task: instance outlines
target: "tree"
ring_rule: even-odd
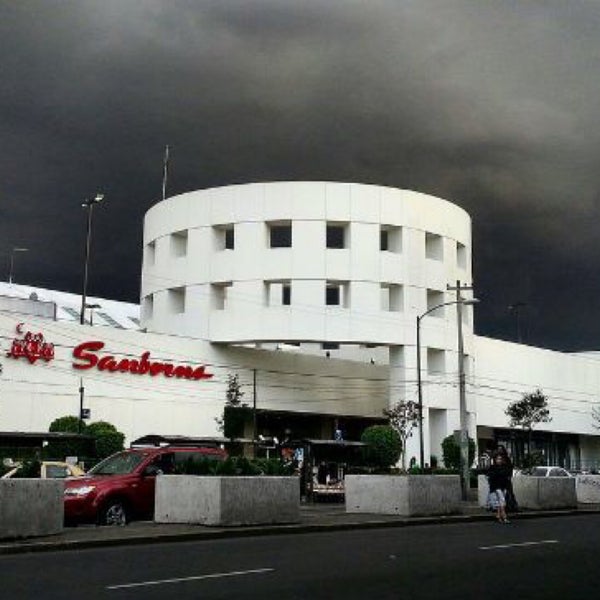
[[[236,437],[243,437],[245,421],[250,412],[249,406],[241,401],[244,393],[241,389],[238,374],[229,374],[227,378],[227,386],[225,404],[222,417],[215,418],[218,428],[226,438],[232,440]]]
[[[46,457],[64,460],[65,456],[81,456],[85,454],[86,446],[85,442],[78,440],[61,441],[53,440],[44,449],[44,454]],[[84,421],[75,416],[67,415],[56,419],[49,425],[49,432],[81,433],[85,435],[87,426]]]
[[[418,403],[411,401],[401,401],[389,409],[383,410],[383,414],[389,419],[390,426],[398,433],[401,441],[401,447],[402,469],[406,471],[406,442],[412,436],[414,429],[418,426],[420,413]]]
[[[402,448],[402,443],[399,434],[395,429],[388,425],[376,425],[368,427],[364,430],[361,437],[361,441],[367,445],[364,450],[364,458],[368,465],[381,469],[386,469],[395,464],[398,460],[400,456]]]
[[[442,453],[444,465],[446,468],[460,470],[461,464],[461,453],[460,444],[455,435],[451,434],[442,440]],[[468,449],[469,465],[472,465],[475,457],[475,441],[469,437],[468,440]]]
[[[509,427],[519,427],[528,433],[528,453],[531,458],[532,452],[532,433],[534,426],[540,423],[550,422],[552,419],[549,414],[548,403],[548,399],[543,393],[538,388],[535,392],[524,394],[521,400],[515,401],[510,404],[504,412],[510,419]]]
[[[88,457],[92,454],[102,459],[124,448],[125,435],[117,430],[115,426],[105,421],[99,421],[87,425],[74,416],[64,416],[54,420],[49,427],[50,432],[82,433],[93,438],[95,450],[90,450],[90,442],[76,440],[68,441],[51,441],[45,449],[45,455],[50,458],[58,458],[63,459],[67,456]]]
[[[86,430],[86,434],[92,435],[95,439],[97,457],[101,460],[115,453],[124,449],[124,445],[125,435],[117,430],[115,426],[105,421],[98,421],[90,424]]]

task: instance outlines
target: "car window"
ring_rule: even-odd
[[[542,467],[536,467],[531,470],[531,475],[535,476],[542,477],[546,476],[546,469]]]
[[[46,478],[67,478],[70,474],[68,467],[60,465],[46,465]]]
[[[132,473],[135,469],[146,457],[148,453],[138,452],[123,452],[107,458],[91,469],[88,474],[99,475],[119,475]]]
[[[552,468],[550,472],[550,476],[567,477],[568,477],[568,474],[564,469],[560,468]]]

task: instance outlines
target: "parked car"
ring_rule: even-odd
[[[79,477],[85,475],[85,471],[79,467],[66,462],[58,461],[42,461],[40,465],[40,478],[57,478],[64,479],[70,477]],[[19,476],[19,471],[23,466],[19,463],[3,475],[2,474],[2,479],[14,478]]]
[[[574,477],[570,472],[565,469],[561,467],[555,466],[537,466],[522,472],[523,474],[532,476],[543,477]]]
[[[160,447],[133,448],[114,454],[96,465],[83,478],[66,480],[64,493],[65,523],[70,524],[89,522],[106,525],[124,525],[133,519],[153,517],[154,509],[155,479],[157,475],[173,473],[178,465],[186,462],[207,459],[222,461],[226,458],[226,452],[218,447],[185,447],[164,446]]]

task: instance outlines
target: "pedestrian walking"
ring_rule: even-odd
[[[506,490],[506,511],[509,513],[514,512],[518,512],[519,509],[517,500],[514,493],[512,479],[514,466],[505,446],[499,444],[493,456],[499,454],[503,457],[508,477],[508,484]]]
[[[504,457],[501,453],[497,453],[492,464],[488,470],[487,474],[489,485],[489,502],[491,506],[496,512],[496,518],[499,523],[507,524],[511,522],[507,519],[506,508],[506,493],[510,482],[509,467]]]

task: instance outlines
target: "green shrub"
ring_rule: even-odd
[[[263,475],[272,476],[292,475],[295,471],[291,465],[287,465],[276,459],[248,459],[244,457],[228,457],[225,461],[218,461],[209,458],[205,458],[198,460],[188,459],[186,462],[175,465],[174,474],[201,475],[240,476],[259,476]]]
[[[86,430],[86,434],[94,436],[96,446],[97,458],[101,460],[111,455],[124,449],[124,445],[125,435],[117,430],[115,426],[110,423],[103,421],[90,423]]]
[[[41,462],[36,459],[33,460],[27,460],[22,463],[21,467],[17,470],[13,476],[13,478],[41,478]]]
[[[442,443],[443,460],[445,468],[460,470],[460,446],[455,436],[451,434],[444,439]],[[475,443],[472,438],[468,438],[468,444],[469,466],[472,464],[475,456]]]
[[[400,436],[396,430],[387,425],[375,425],[365,429],[361,437],[361,441],[367,445],[364,449],[363,457],[367,465],[379,469],[388,469],[398,461],[401,455],[402,447]]]

